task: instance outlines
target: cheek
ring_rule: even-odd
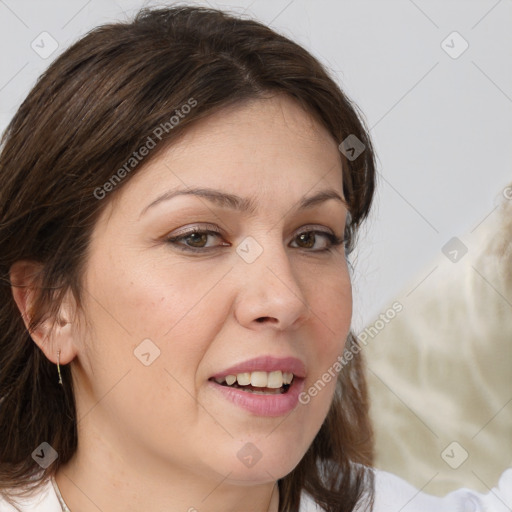
[[[319,358],[325,363],[327,359],[335,357],[343,349],[350,327],[352,316],[352,290],[350,278],[347,270],[329,273],[318,279],[310,286],[308,294],[308,303],[317,333],[316,341],[314,345]]]
[[[93,341],[95,357],[112,361],[124,367],[129,366],[137,372],[145,369],[135,358],[134,352],[143,341],[149,339],[158,348],[150,349],[160,353],[154,364],[167,370],[189,386],[193,386],[193,379],[201,359],[225,321],[229,307],[226,297],[222,292],[225,269],[211,268],[202,272],[197,264],[170,264],[166,261],[151,261],[149,265],[143,261],[130,260],[127,252],[127,257],[115,265],[107,266],[98,260],[92,262],[87,284],[89,293],[87,307],[95,332]]]
[[[316,320],[313,324],[315,329],[312,337],[314,341],[309,347],[309,360],[315,362],[310,366],[312,371],[306,380],[303,398],[303,403],[310,406],[318,415],[326,415],[335,389],[339,368],[339,360],[343,353],[351,323],[352,313],[352,292],[350,278],[348,272],[339,272],[330,276],[321,282],[312,292],[310,306],[312,313]]]
[[[181,323],[187,321],[190,314],[199,306],[221,275],[214,270],[208,273],[198,273],[196,266],[182,264],[166,265],[157,261],[138,261],[136,257],[129,260],[129,256],[110,270],[99,263],[95,266],[101,270],[93,274],[89,285],[106,311],[111,314],[110,320],[116,320],[124,329],[137,335],[152,335],[159,339],[169,334]]]
[[[125,261],[109,268],[98,260],[91,265],[91,271],[87,276],[86,308],[90,322],[94,327],[89,344],[89,369],[87,377],[95,401],[108,393],[109,398],[101,403],[112,413],[112,419],[123,418],[126,428],[134,431],[143,427],[150,439],[168,439],[173,433],[180,438],[182,426],[175,421],[178,411],[183,424],[193,425],[201,411],[190,397],[195,394],[200,383],[197,378],[199,366],[212,341],[224,324],[229,309],[222,288],[222,278],[225,272],[214,269],[200,273],[189,265],[154,265],[147,268]],[[142,354],[138,346],[145,346],[144,351],[152,362],[147,366],[136,358]]]

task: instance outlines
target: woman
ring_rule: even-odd
[[[372,438],[360,351],[350,328],[352,301],[348,256],[353,248],[357,229],[370,211],[374,188],[374,156],[369,136],[351,103],[311,54],[255,21],[239,20],[217,10],[181,7],[141,12],[133,22],[100,27],[67,50],[41,78],[7,128],[0,157],[1,269],[3,280],[0,322],[0,487],[3,497],[0,510],[77,511],[327,511],[371,510],[391,510],[411,489],[393,476],[372,472]],[[425,497],[413,500],[417,510],[443,510],[455,502],[470,503],[463,492],[446,501]]]

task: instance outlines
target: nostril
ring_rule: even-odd
[[[270,317],[260,317],[255,320],[260,323],[268,321],[273,322],[277,322],[277,319]]]

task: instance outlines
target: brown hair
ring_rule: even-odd
[[[374,190],[375,171],[372,144],[358,112],[319,62],[303,48],[254,20],[242,19],[214,9],[180,6],[141,11],[132,22],[104,25],[92,31],[63,53],[42,75],[10,123],[2,139],[0,162],[0,278],[4,285],[0,289],[0,492],[8,498],[25,489],[35,490],[73,456],[77,447],[76,411],[69,364],[62,367],[65,387],[58,386],[55,367],[31,339],[30,334],[43,320],[54,318],[66,291],[70,290],[80,307],[81,283],[89,239],[100,212],[139,169],[133,155],[151,140],[158,143],[143,160],[144,166],[195,122],[226,107],[250,99],[281,93],[294,98],[340,142],[354,134],[366,148],[356,159],[340,155],[343,165],[343,186],[351,217],[346,229],[346,254],[352,252],[356,231],[369,212]],[[351,511],[364,495],[371,501],[373,482],[368,466],[372,463],[372,437],[361,357],[358,353],[339,375],[335,397],[328,416],[304,458],[292,472],[279,481],[281,511],[298,512],[301,491],[305,490],[328,512]],[[11,266],[22,259],[42,263],[28,332],[12,295],[9,273]],[[30,455],[45,440],[60,454],[57,460],[43,472]],[[358,343],[350,332],[347,346]]]

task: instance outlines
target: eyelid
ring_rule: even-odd
[[[214,224],[206,223],[202,224],[200,223],[198,224],[194,224],[180,228],[176,231],[174,231],[165,236],[167,238],[176,238],[189,233],[199,231],[212,231],[216,233],[221,234],[220,228]]]
[[[303,233],[311,232],[312,231],[319,232],[331,235],[337,236],[335,232],[331,229],[325,226],[314,224],[310,224],[302,226],[297,230],[295,231],[294,235],[295,237]]]

